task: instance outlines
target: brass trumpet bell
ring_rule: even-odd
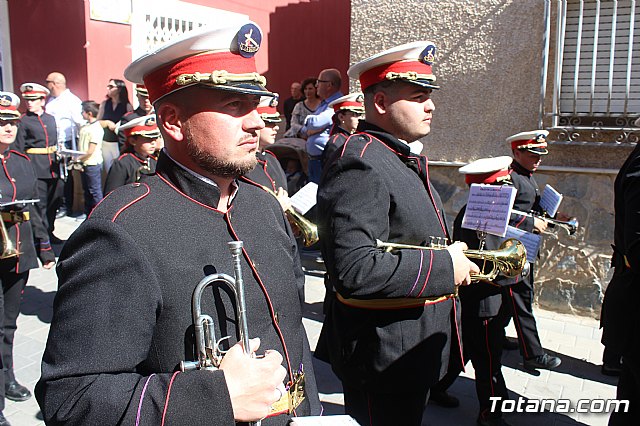
[[[2,253],[0,253],[0,259],[6,259],[18,256],[20,254],[16,248],[11,240],[4,222],[0,217],[0,238],[2,238]]]
[[[308,220],[291,206],[289,206],[284,212],[290,224],[291,225],[299,230],[302,235],[304,247],[310,247],[319,241],[317,226]],[[265,186],[261,185],[262,189],[272,195],[277,199],[277,194]]]
[[[528,275],[528,266],[526,258],[526,250],[523,244],[517,239],[511,238],[504,241],[497,250],[465,250],[464,253],[467,258],[479,259],[493,263],[493,269],[487,273],[483,272],[476,274],[471,274],[472,281],[478,281],[482,280],[493,281],[500,272],[506,277],[512,278],[521,274]],[[436,250],[442,250],[447,248],[443,246],[430,247],[384,242],[376,239],[376,247],[381,248],[388,252],[401,249]]]

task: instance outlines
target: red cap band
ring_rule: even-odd
[[[278,112],[276,108],[272,106],[260,106],[257,108],[257,112],[261,115],[264,114],[271,115],[278,114]]]
[[[489,184],[496,182],[500,177],[508,176],[511,172],[507,169],[501,170],[495,172],[480,174],[465,174],[465,181],[467,184],[471,184],[475,183],[478,184],[482,183]]]
[[[416,61],[404,61],[381,65],[368,70],[362,73],[359,78],[362,90],[382,81],[386,80],[387,73],[392,72],[402,73],[411,72],[415,72],[421,74],[425,74],[432,75],[432,67],[419,61],[415,60]]]
[[[336,112],[343,108],[353,107],[358,108],[364,108],[363,104],[359,102],[350,101],[346,101],[333,105],[334,112],[335,111]]]
[[[256,72],[255,57],[245,58],[236,53],[226,52],[207,52],[197,55],[187,57],[175,62],[159,68],[144,76],[144,82],[149,94],[149,100],[153,102],[165,95],[185,86],[178,86],[177,79],[181,74],[210,73],[214,70],[224,70],[230,73],[247,73]]]
[[[511,144],[511,148],[514,149],[518,149],[518,148],[526,146],[527,147],[523,149],[532,148],[547,148],[547,144],[546,140],[542,142],[537,141],[539,140],[533,139],[529,139],[525,140],[520,140],[512,141]]]

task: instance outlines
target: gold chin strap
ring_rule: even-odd
[[[392,72],[388,72],[385,77],[388,80],[404,79],[407,80],[428,80],[435,84],[436,78],[434,75],[420,74],[413,71],[402,73]]]
[[[177,77],[176,81],[179,86],[182,86],[197,83],[207,83],[215,85],[223,85],[232,82],[252,82],[266,87],[266,78],[258,73],[250,73],[236,74],[230,73],[224,70],[215,70],[210,73],[201,73],[197,72],[192,74],[182,74]]]

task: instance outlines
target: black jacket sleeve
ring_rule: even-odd
[[[54,314],[42,365],[42,375],[35,392],[47,425],[136,424],[136,417],[140,416],[140,425],[159,425],[166,405],[166,424],[199,424],[234,425],[233,412],[223,372],[201,370],[175,374],[171,371],[150,375],[140,370],[143,361],[154,354],[151,344],[156,322],[156,316],[162,307],[158,280],[150,261],[129,235],[118,225],[106,220],[97,220],[87,225],[83,232],[76,232],[65,245],[57,271],[61,283],[54,302]],[[95,261],[104,249],[113,254],[110,262],[96,267]],[[112,342],[119,342],[117,348]]]

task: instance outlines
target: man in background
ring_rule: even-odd
[[[57,140],[59,148],[63,146],[68,149],[77,149],[77,140],[80,126],[85,123],[82,117],[82,101],[68,89],[65,76],[59,72],[51,72],[46,79],[46,84],[50,93],[46,103],[46,111],[55,118],[58,131]],[[73,199],[74,189],[72,176],[68,176],[64,184],[64,201],[56,217],[63,217],[68,214],[73,214]]]
[[[332,119],[334,112],[332,108],[328,108],[328,105],[335,100],[343,96],[343,94],[340,90],[342,83],[341,73],[336,69],[325,69],[320,72],[316,84],[318,96],[323,99],[315,114],[307,116],[305,124],[299,132],[307,137],[306,149],[309,156],[309,181],[319,183],[322,172],[322,154],[325,146],[328,141],[331,128],[333,123]]]
[[[286,121],[286,126],[285,130],[289,129],[291,125],[291,118],[293,109],[298,102],[304,100],[304,97],[302,91],[302,87],[300,82],[292,82],[290,89],[291,97],[285,100],[283,104],[283,110]]]

